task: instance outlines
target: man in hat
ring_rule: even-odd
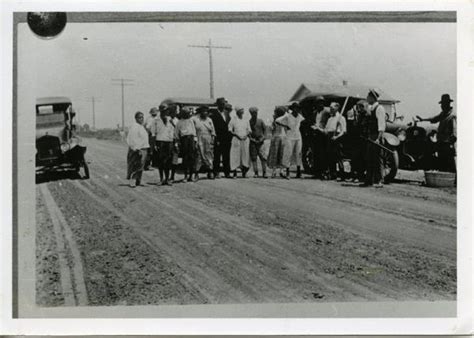
[[[437,115],[430,118],[422,118],[418,115],[417,117],[419,121],[427,121],[433,123],[439,123],[437,137],[437,145],[439,165],[439,169],[443,171],[456,172],[456,144],[457,140],[456,121],[456,116],[451,105],[453,101],[448,94],[443,94],[439,103],[441,106],[442,111]]]
[[[150,109],[149,115],[146,120],[145,123],[145,129],[146,129],[149,136],[149,146],[145,164],[144,170],[149,170],[152,160],[154,150],[155,146],[155,135],[152,129],[153,129],[158,113],[158,108],[154,107]]]
[[[223,166],[225,177],[230,178],[230,151],[232,139],[232,135],[229,131],[230,116],[229,107],[226,109],[227,102],[225,98],[221,97],[216,100],[217,109],[212,110],[210,113],[210,117],[213,122],[216,134],[214,149],[214,162],[213,166],[214,174],[215,179],[220,177],[219,172],[221,161]],[[232,109],[230,105],[230,112]]]
[[[313,177],[323,179],[327,178],[328,163],[327,154],[327,144],[328,142],[326,132],[326,125],[328,120],[330,116],[329,109],[324,105],[325,101],[324,96],[318,96],[315,100],[315,122],[311,128],[314,130],[313,159]]]
[[[382,150],[380,146],[383,141],[383,135],[386,126],[385,117],[385,109],[378,103],[379,96],[378,92],[372,88],[367,95],[367,103],[369,104],[368,113],[366,120],[366,124],[364,128],[364,136],[367,140],[366,151],[366,173],[365,182],[361,186],[366,187],[374,185],[377,189],[383,187],[382,181],[383,179],[383,167]]]
[[[302,154],[302,144],[300,128],[301,123],[304,119],[301,113],[300,106],[298,102],[294,102],[289,106],[290,113],[285,114],[279,121],[288,127],[286,132],[288,148],[288,156],[290,161],[290,165],[296,165],[297,172],[296,175],[297,178],[301,178]],[[287,169],[287,176],[289,179],[289,166]]]
[[[251,117],[249,123],[250,123],[251,133],[249,138],[250,140],[250,157],[254,171],[254,177],[258,177],[258,166],[257,159],[260,158],[262,170],[262,177],[267,179],[266,172],[266,158],[264,150],[264,144],[266,128],[265,124],[262,119],[258,118],[258,107],[250,107],[249,110]]]

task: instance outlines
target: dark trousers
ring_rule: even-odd
[[[438,156],[438,168],[440,171],[451,172],[456,172],[456,152],[453,144],[446,142],[439,142],[437,146]]]
[[[147,155],[148,149],[142,149],[134,151],[129,148],[127,156],[127,179],[135,179],[137,185],[140,185],[143,171]]]
[[[383,166],[382,149],[377,145],[367,141],[366,150],[366,168],[367,172],[366,174],[365,183],[370,185],[375,184],[381,183],[383,178]]]
[[[328,142],[327,135],[321,132],[317,132],[314,137],[313,150],[313,166],[314,170],[313,174],[316,176],[320,176],[326,173],[328,169],[328,163],[327,152]]]
[[[334,178],[338,175],[342,176],[344,172],[342,157],[342,145],[339,139],[337,140],[331,140],[332,134],[328,135],[327,150],[328,167],[330,178]]]
[[[155,142],[156,138],[150,135],[149,136],[149,145],[150,147],[148,149],[146,159],[144,168],[147,169],[150,167],[152,161],[154,149],[155,149]]]
[[[359,137],[355,138],[352,138],[347,141],[351,143],[350,156],[351,172],[351,176],[360,180],[362,179],[365,170],[364,165],[364,157],[365,149],[363,140]]]
[[[216,143],[214,147],[214,157],[213,164],[214,174],[216,175],[219,173],[221,160],[222,162],[223,169],[225,176],[229,176],[230,172],[230,160],[231,140],[224,139],[218,140],[216,138]]]

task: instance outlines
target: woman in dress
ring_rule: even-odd
[[[208,116],[208,106],[200,106],[197,110],[197,115],[193,119],[197,137],[197,150],[195,166],[195,173],[193,181],[197,181],[199,177],[198,173],[201,167],[205,166],[208,172],[208,178],[212,177],[214,153],[214,139],[216,135],[214,126],[212,120]]]
[[[272,137],[270,145],[269,153],[267,161],[268,167],[272,169],[272,178],[276,177],[277,168],[280,172],[280,176],[283,178],[288,178],[286,174],[286,169],[289,168],[289,157],[287,153],[288,151],[286,132],[290,128],[282,122],[282,118],[283,118],[286,112],[286,108],[282,106],[277,106],[274,111],[274,120],[272,124]]]
[[[249,135],[251,132],[249,121],[243,118],[244,110],[243,108],[236,108],[236,117],[232,118],[229,124],[229,132],[233,135],[230,154],[230,168],[234,173],[235,178],[237,174],[237,169],[240,168],[242,173],[242,176],[244,179],[249,168]]]

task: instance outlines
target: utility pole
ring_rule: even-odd
[[[129,79],[119,78],[121,79],[112,79],[112,84],[115,85],[120,85],[121,87],[121,96],[122,120],[122,132],[124,129],[125,122],[124,105],[124,87],[126,86],[130,86],[134,85],[133,82],[135,80]]]
[[[96,125],[96,121],[95,104],[102,101],[101,100],[101,99],[97,97],[93,96],[89,97],[91,98],[84,99],[91,102],[92,106],[92,126],[91,126],[95,131]]]
[[[212,42],[210,38],[208,44],[209,45],[188,45],[188,47],[197,48],[204,48],[208,49],[209,61],[210,83],[209,81],[210,87],[210,98],[214,100],[214,81],[213,77],[214,73],[213,68],[213,57],[212,50],[215,49],[230,49],[233,47],[225,46],[220,46],[212,45]]]

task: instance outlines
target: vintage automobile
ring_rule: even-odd
[[[380,95],[379,102],[386,109],[386,130],[382,147],[382,153],[384,160],[384,180],[388,183],[394,179],[399,169],[410,170],[425,170],[438,169],[438,162],[436,150],[436,128],[430,125],[421,128],[415,120],[407,124],[401,123],[396,110],[396,105],[399,101],[390,97],[386,93],[379,91]],[[340,103],[343,113],[351,109],[358,100],[366,98],[369,88],[364,86],[350,86],[346,84],[341,86],[309,85],[303,83],[290,100],[299,101],[304,115],[313,111],[316,96],[324,96],[327,105],[334,101]],[[305,171],[312,172],[312,156],[310,147],[303,147],[303,163]],[[350,154],[352,150],[351,145],[343,141],[344,153],[346,158],[345,163],[349,162]]]
[[[327,106],[332,102],[338,102],[341,107],[341,113],[345,113],[349,110],[361,99],[365,99],[371,87],[356,85],[358,86],[344,84],[342,85],[326,85],[302,84],[298,89],[290,100],[299,102],[305,117],[314,110],[316,97],[320,96],[324,96]],[[401,131],[400,126],[390,127],[396,117],[396,105],[399,101],[379,90],[380,97],[379,102],[386,110],[387,129],[384,135],[384,141],[382,145],[382,153],[384,161],[384,180],[388,183],[394,179],[399,167],[399,156],[398,149],[400,142],[398,135]],[[308,173],[312,173],[312,158],[311,147],[305,145],[305,140],[303,140],[303,162],[304,170]],[[344,163],[350,166],[350,152],[356,150],[351,145],[346,142],[347,138],[343,143],[344,155],[345,158]]]
[[[72,104],[70,99],[66,97],[45,97],[37,99],[36,104],[36,175],[55,171],[74,170],[84,178],[89,178],[89,169],[84,156],[87,147],[81,145],[81,141],[74,133],[75,129],[74,120],[75,113],[72,108]]]
[[[172,109],[176,109],[178,114],[180,109],[186,107],[190,109],[192,114],[194,114],[196,109],[201,105],[205,105],[211,108],[217,107],[214,99],[204,98],[179,97],[170,97],[162,101],[161,104],[166,104]]]
[[[428,125],[423,127],[419,126],[417,121],[414,118],[413,122],[406,124],[387,122],[387,129],[398,137],[400,143],[397,149],[399,156],[399,168],[407,170],[429,170],[438,169],[437,144],[437,129],[432,125]]]

